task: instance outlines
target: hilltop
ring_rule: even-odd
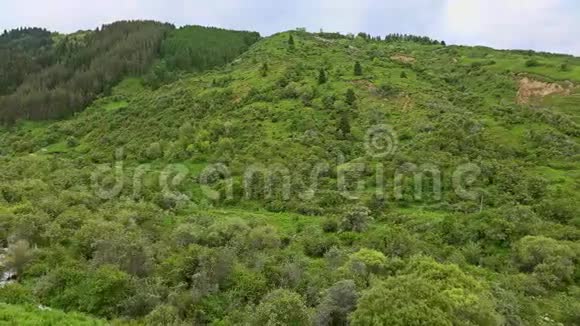
[[[405,325],[418,320],[437,325],[571,325],[578,322],[579,223],[580,58],[554,54],[449,45],[423,37],[391,35],[386,38],[289,31],[262,38],[258,34],[197,27],[178,28],[153,22],[125,22],[98,30],[50,40],[87,43],[67,52],[67,61],[45,44],[32,50],[52,55],[54,62],[32,69],[39,74],[7,88],[0,109],[5,124],[0,130],[1,176],[0,189],[0,234],[5,252],[5,267],[18,273],[18,280],[0,289],[0,302],[19,305],[42,304],[55,309],[85,313],[101,319],[149,324],[267,324],[368,325],[374,323]],[[20,99],[32,89],[52,92],[77,88],[75,61],[93,44],[96,51],[82,66],[98,73],[116,65],[103,62],[118,52],[125,66],[95,89],[82,88],[84,98],[61,111],[51,95],[43,99],[51,105],[5,106],[7,99]],[[46,69],[61,64],[72,73],[53,89],[29,86],[31,82],[46,83]],[[104,51],[92,34],[110,40],[105,31],[122,27],[138,45],[136,49],[113,40]]]

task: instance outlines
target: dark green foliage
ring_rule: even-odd
[[[356,95],[353,89],[349,88],[346,93],[345,98],[346,103],[351,106],[354,105],[357,99]]]
[[[526,67],[537,67],[541,65],[541,63],[536,59],[530,59],[525,62]]]
[[[216,28],[197,26],[186,26],[169,33],[161,45],[161,59],[166,62],[169,70],[198,71],[202,71],[223,65],[233,60],[248,49],[253,44],[260,39],[259,34],[254,32],[232,31]]]
[[[26,77],[39,71],[53,63],[55,59],[52,34],[45,29],[35,28],[24,28],[5,32],[0,38],[0,96],[9,94],[16,90],[19,85],[23,83]]]
[[[400,78],[406,79],[407,77],[407,73],[404,71],[402,71],[400,75]]]
[[[339,117],[337,131],[342,139],[346,138],[351,132],[351,128],[349,116],[347,112],[342,112]]]
[[[318,80],[318,84],[321,85],[326,83],[327,82],[327,78],[326,75],[325,70],[321,68],[319,71]]]
[[[357,35],[358,38],[361,38],[365,40],[371,40],[372,37],[368,34],[363,32],[359,32]]]
[[[356,307],[358,296],[356,285],[354,281],[350,280],[346,280],[338,282],[328,289],[326,294],[320,305],[317,308],[315,316],[315,325],[348,325],[348,316]]]
[[[371,213],[369,209],[365,207],[356,207],[349,210],[343,217],[340,226],[341,230],[345,231],[362,232],[366,231],[370,222],[372,221]]]
[[[348,39],[348,36],[338,33],[333,33],[325,32],[321,31],[321,32],[316,35],[318,35],[323,38],[328,39],[336,39],[334,40],[343,39]]]
[[[354,75],[357,76],[362,76],[363,74],[363,72],[362,65],[357,61],[354,66]]]
[[[65,38],[56,50],[64,53],[59,56],[58,62],[36,74],[30,76],[11,94],[0,99],[0,117],[2,121],[10,123],[20,119],[38,120],[59,118],[81,110],[100,94],[109,90],[125,76],[142,74],[147,70],[156,56],[161,42],[169,26],[164,24],[145,21],[139,22],[119,22],[104,26],[100,31],[88,34],[83,46],[77,46],[74,40]]]
[[[288,41],[287,41],[289,49],[291,50],[295,49],[295,44],[294,37],[291,33],[288,38]]]
[[[444,41],[439,42],[428,37],[404,34],[388,34],[387,36],[386,34],[384,41],[389,42],[415,42],[421,44],[432,45],[436,45],[440,44],[445,45]]]
[[[145,83],[155,88],[176,80],[175,71],[202,71],[231,62],[260,38],[258,33],[232,31],[194,26],[174,30],[172,25],[148,21],[128,21],[104,25],[100,30],[83,34],[66,36],[54,46],[50,33],[39,29],[29,29],[11,32],[0,38],[0,58],[7,56],[0,66],[0,95],[7,95],[0,98],[0,120],[5,123],[12,123],[19,119],[40,120],[61,118],[83,109],[99,95],[109,93],[112,87],[127,76],[143,76],[146,72]],[[17,65],[12,60],[24,61]],[[154,61],[160,59],[154,66]]]
[[[260,70],[260,73],[262,77],[266,77],[268,74],[269,68],[267,63],[263,63],[263,64]]]
[[[143,80],[144,84],[154,89],[156,89],[166,84],[174,82],[178,77],[178,73],[169,69],[165,61],[161,61],[156,63],[144,77]]]
[[[329,233],[333,233],[338,231],[339,229],[339,224],[336,218],[327,218],[322,224],[322,228],[324,232]]]

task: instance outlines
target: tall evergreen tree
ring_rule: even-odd
[[[290,49],[294,49],[295,47],[295,42],[292,34],[290,34],[288,40],[288,44]]]
[[[342,138],[346,138],[351,132],[351,128],[348,113],[343,111],[340,115],[340,119],[339,119],[337,131],[340,137]]]
[[[327,81],[327,77],[325,72],[324,69],[321,68],[319,71],[318,82],[320,84],[325,84]]]
[[[264,62],[260,70],[261,75],[262,77],[266,77],[268,73],[269,69],[268,63]]]
[[[355,76],[362,76],[363,74],[362,66],[359,61],[357,61],[354,66],[354,72]]]
[[[346,103],[352,106],[356,101],[356,95],[353,89],[349,88],[346,93]]]

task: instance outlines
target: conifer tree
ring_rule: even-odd
[[[355,76],[362,76],[363,74],[362,66],[361,66],[360,62],[357,61],[355,64],[354,68],[354,72]]]
[[[260,72],[262,77],[266,77],[268,73],[269,69],[268,65],[267,63],[263,63],[262,68],[261,66]]]
[[[348,89],[346,93],[346,103],[352,106],[355,102],[356,100],[356,96],[353,89]]]
[[[338,130],[337,130],[340,136],[344,138],[351,133],[351,128],[349,118],[347,112],[342,112],[344,113],[341,113],[340,119],[338,123]]]
[[[327,77],[325,72],[324,69],[321,68],[319,71],[318,82],[320,84],[325,84],[327,81]]]
[[[292,34],[289,35],[288,44],[290,49],[294,49],[295,47],[295,42]]]

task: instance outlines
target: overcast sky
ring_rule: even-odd
[[[324,30],[355,33],[361,31],[377,36],[395,32],[425,35],[454,44],[483,45],[499,48],[531,49],[580,55],[580,1],[576,0],[325,0],[299,0],[283,1],[261,0],[92,0],[0,0],[0,30],[26,26],[38,26],[61,32],[71,32],[81,29],[92,29],[102,24],[123,19],[153,19],[181,25],[195,24],[257,31],[264,35],[305,26],[310,31]]]

